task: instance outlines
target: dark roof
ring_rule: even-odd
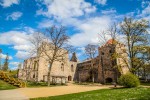
[[[71,59],[70,60],[70,61],[77,62],[77,59],[75,51],[72,55]]]

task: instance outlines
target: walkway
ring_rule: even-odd
[[[19,93],[21,92],[17,90],[19,89],[14,89],[12,90],[1,90],[0,93],[0,100],[29,100],[29,98],[21,93]]]
[[[72,85],[68,86],[63,86],[51,87],[35,88],[23,88],[19,89],[20,92],[30,98],[44,97],[51,96],[61,95],[75,93],[83,92],[88,91],[102,89],[104,89],[112,87],[113,86],[90,86],[86,85],[88,86],[78,85]]]
[[[103,85],[98,86],[94,86],[82,85],[70,85],[68,86],[63,86],[49,87],[33,88],[22,88],[11,90],[4,90],[0,91],[0,100],[30,100],[27,98],[32,98],[43,97],[52,96],[61,95],[75,93],[83,92],[88,91],[102,89],[104,89],[112,87],[113,86],[101,86]]]

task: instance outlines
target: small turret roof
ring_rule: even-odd
[[[70,60],[70,61],[77,62],[77,59],[75,51],[72,55],[71,59]]]

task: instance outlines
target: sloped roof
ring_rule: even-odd
[[[107,44],[113,44],[113,42],[117,42],[117,41],[113,39],[109,39],[106,43]]]
[[[77,62],[77,59],[75,51],[72,55],[72,59],[71,57],[70,61]]]

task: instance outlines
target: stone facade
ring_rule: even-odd
[[[87,60],[83,62],[79,63],[78,62],[77,73],[77,77],[78,81],[84,82],[91,81],[92,81],[92,76],[91,71],[93,71],[94,75],[94,82],[106,83],[109,82],[117,82],[118,77],[122,74],[124,74],[128,72],[128,62],[127,55],[125,51],[126,51],[125,45],[118,43],[115,46],[112,42],[112,40],[109,40],[106,44],[101,47],[98,48],[98,56],[95,58],[91,60]],[[114,58],[116,59],[112,59],[112,54],[116,54],[119,56],[115,57]],[[91,68],[91,64],[93,64],[93,68]]]
[[[75,53],[72,54],[72,57],[69,61],[69,57],[68,53],[64,55],[65,61],[55,61],[53,64],[51,71],[51,81],[55,81],[57,83],[70,81],[81,82],[91,82],[93,79],[92,74],[90,73],[94,73],[94,78],[94,82],[98,82],[102,83],[109,82],[116,82],[118,78],[121,74],[126,74],[124,73],[128,72],[127,61],[127,55],[125,51],[125,45],[118,43],[115,47],[112,43],[112,40],[109,40],[106,44],[101,47],[98,48],[98,55],[97,57],[93,59],[89,59],[82,62],[80,62],[78,61]],[[35,57],[31,58],[30,58],[24,61],[24,64],[23,69],[20,69],[18,75],[20,79],[32,81],[47,81],[48,69],[49,65],[50,66],[47,60],[43,57],[41,57],[38,59]],[[120,56],[112,60],[112,54],[114,54],[114,52],[120,55]],[[93,67],[90,66],[92,65]]]
[[[48,59],[47,61],[47,56],[44,55],[44,52],[41,57],[37,58],[38,57],[33,57],[26,60],[24,60],[24,64],[22,69],[19,69],[18,75],[18,79],[19,78],[23,80],[34,81],[47,81],[48,77],[48,70],[50,66]],[[61,49],[61,53],[64,52],[66,52],[67,53],[64,53],[63,57],[63,61],[54,61],[52,66],[51,67],[51,72],[50,76],[52,84],[53,83],[62,83],[62,82],[64,83],[68,81],[73,81],[74,79],[75,74],[76,70],[77,62],[77,58],[75,53],[73,53],[72,60],[69,60],[69,55],[66,50],[65,49]],[[51,52],[54,52],[52,51],[48,51],[48,54],[51,55]]]

